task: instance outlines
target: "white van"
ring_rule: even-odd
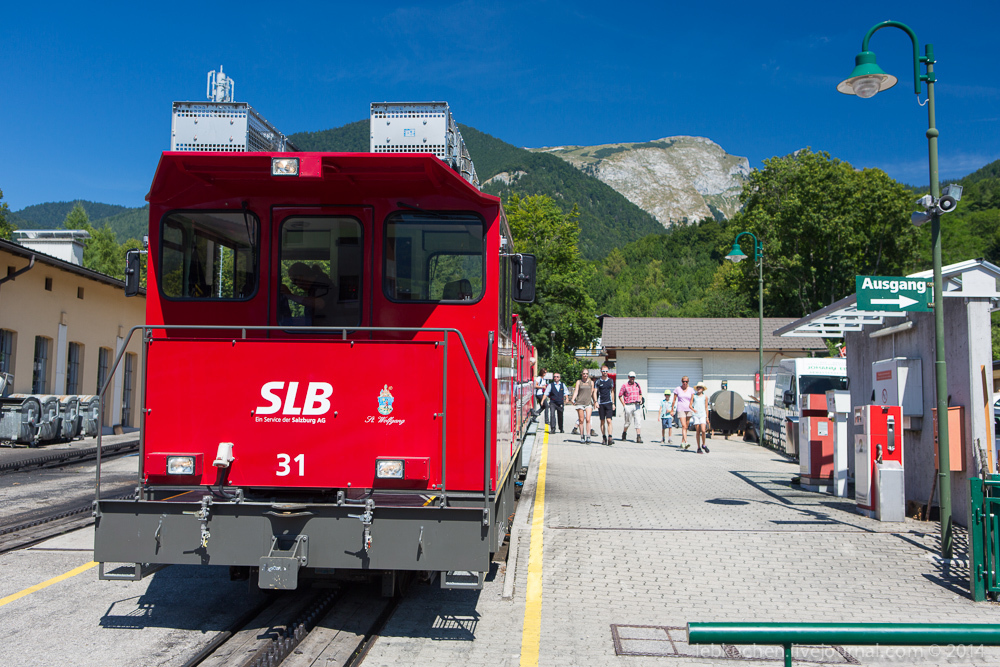
[[[848,380],[846,370],[846,358],[795,358],[782,360],[776,379],[774,398],[774,406],[788,409],[797,414],[799,394],[824,394],[829,390],[848,390]]]

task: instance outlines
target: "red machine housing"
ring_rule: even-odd
[[[833,425],[828,416],[826,394],[802,394],[800,398],[799,437],[800,483],[803,487],[812,490],[832,484],[834,465],[834,434]]]
[[[863,405],[855,408],[855,424],[862,432],[855,435],[855,496],[859,511],[869,516],[873,516],[877,510],[878,496],[876,464],[881,462],[894,461],[903,466],[904,462],[903,447],[903,426],[900,406]]]
[[[291,582],[270,580],[270,588],[294,587],[297,568],[469,571],[483,573],[503,536],[513,502],[514,461],[530,418],[533,347],[512,308],[513,242],[499,199],[480,192],[431,155],[280,153],[166,153],[162,154],[149,195],[150,221],[141,439],[141,494],[137,501],[100,501],[95,551],[98,562],[171,563],[197,562],[250,567],[279,565],[291,570]],[[346,272],[325,298],[344,303],[359,317],[348,324],[306,327],[288,316],[289,277],[295,269],[287,249],[307,237],[314,220],[332,220],[358,231],[331,244]],[[417,299],[400,287],[403,249],[445,274],[472,265],[475,275],[447,283],[440,297]],[[248,240],[227,264],[224,236],[188,239],[180,222],[201,215],[215,216]],[[458,216],[473,230],[481,220],[482,242],[447,255],[434,252],[433,243],[449,244],[446,225]],[[436,224],[435,236],[423,231],[401,245],[390,226],[403,219],[411,227]],[[299,158],[298,176],[272,176],[272,158]],[[193,456],[197,464],[189,475],[168,474],[168,457]],[[399,477],[379,478],[375,468],[384,460],[403,462]],[[179,246],[192,249],[176,270],[172,262]],[[195,265],[215,258],[219,277]],[[233,292],[226,298],[210,297],[224,285]],[[192,287],[189,277],[198,271],[204,284]]]

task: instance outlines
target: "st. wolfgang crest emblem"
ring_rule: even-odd
[[[392,387],[385,384],[379,394],[378,401],[378,412],[382,415],[387,415],[392,414],[394,398],[391,393]]]

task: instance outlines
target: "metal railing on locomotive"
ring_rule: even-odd
[[[439,507],[447,507],[446,465],[447,445],[448,346],[450,333],[456,335],[461,343],[471,370],[483,395],[485,403],[483,525],[488,526],[490,522],[489,504],[490,500],[491,442],[490,436],[492,424],[492,382],[487,387],[478,371],[462,332],[452,328],[402,327],[337,327],[275,326],[195,325],[135,325],[129,331],[108,372],[108,378],[99,391],[100,415],[104,414],[106,392],[135,332],[143,330],[142,365],[142,377],[145,384],[147,368],[147,349],[152,340],[152,330],[237,330],[241,332],[241,339],[246,340],[246,331],[272,331],[328,334],[332,332],[340,332],[342,340],[347,340],[347,332],[426,332],[443,334],[444,361],[442,368],[442,411],[437,415],[442,419],[441,438],[441,482]],[[103,427],[98,432],[95,491],[95,516],[99,515],[101,476]],[[143,390],[140,414],[139,461],[143,460],[145,449],[146,392]],[[492,368],[495,331],[488,334],[487,368]],[[142,486],[141,468],[138,472],[138,485]]]

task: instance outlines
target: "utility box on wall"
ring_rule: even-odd
[[[901,406],[903,418],[923,418],[922,364],[920,359],[896,357],[889,359],[872,362],[872,384],[874,391],[873,405],[884,406]],[[913,423],[913,428],[920,429],[919,423],[904,419],[904,428],[912,428],[907,421]]]
[[[954,472],[964,470],[965,456],[965,429],[964,406],[954,406],[948,408],[950,470]],[[937,409],[932,409],[933,419],[935,469],[940,470],[939,453]]]

